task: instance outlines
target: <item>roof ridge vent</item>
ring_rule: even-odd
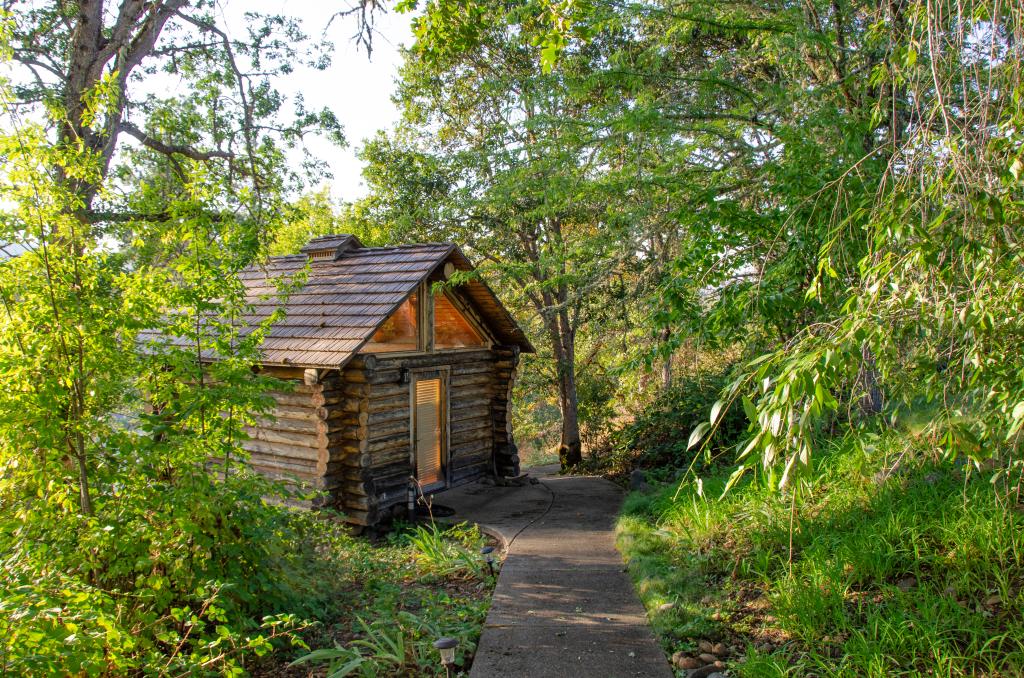
[[[314,238],[299,251],[313,261],[324,261],[337,260],[349,252],[361,248],[362,244],[353,234],[333,234]]]

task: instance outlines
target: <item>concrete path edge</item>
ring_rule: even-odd
[[[472,521],[504,543],[506,555],[469,678],[484,678],[513,675],[540,678],[581,675],[614,678],[671,678],[674,674],[648,623],[647,616],[615,547],[614,524],[624,494],[619,487],[599,477],[558,476],[548,473],[540,476],[540,483],[514,487],[497,487],[477,483],[437,494],[437,502],[457,511],[449,521]]]

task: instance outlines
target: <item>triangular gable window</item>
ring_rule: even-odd
[[[379,328],[363,349],[367,352],[384,352],[417,351],[419,347],[418,334],[418,303],[417,294],[413,293]]]
[[[481,334],[453,304],[445,294],[439,294],[434,297],[434,349],[447,349],[477,347],[486,345]]]

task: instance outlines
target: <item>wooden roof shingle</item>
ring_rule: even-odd
[[[370,339],[381,324],[416,290],[419,283],[448,261],[461,270],[472,270],[473,266],[456,246],[444,242],[386,247],[362,247],[354,237],[343,234],[316,238],[302,250],[305,254],[276,257],[239,273],[253,311],[241,321],[250,329],[280,307],[285,316],[272,326],[261,347],[263,364],[327,368],[341,368]],[[472,279],[461,287],[499,341],[532,353],[534,349],[514,320],[486,284]],[[296,275],[305,272],[308,264],[308,274],[301,287],[283,295],[278,291]],[[159,340],[158,333],[143,333],[142,340]],[[215,359],[204,352],[203,360]],[[171,338],[169,344],[181,343]]]

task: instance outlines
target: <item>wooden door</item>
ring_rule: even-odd
[[[444,387],[443,379],[439,377],[419,378],[414,381],[413,435],[414,441],[414,457],[416,477],[423,491],[434,490],[445,486],[444,461],[445,436]]]

